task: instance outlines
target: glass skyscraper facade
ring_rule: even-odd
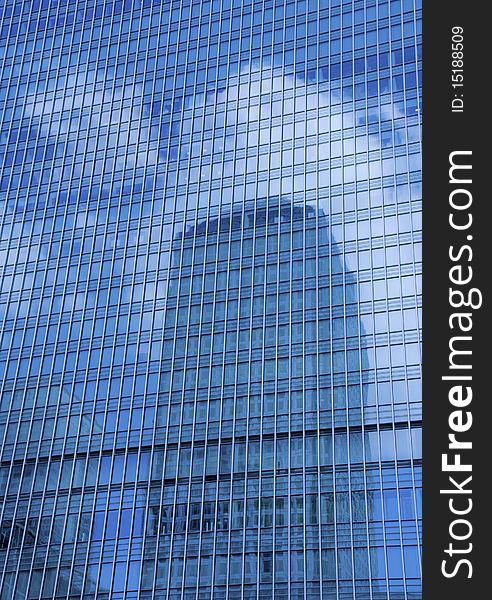
[[[411,600],[421,598],[420,218],[421,214],[420,129],[420,0],[3,0],[0,9],[0,599],[74,598]]]

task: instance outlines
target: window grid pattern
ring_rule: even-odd
[[[420,308],[421,261],[420,80],[421,8],[418,1],[269,0],[5,1],[0,9],[0,471],[0,598],[157,598],[416,599],[421,597],[421,397]]]

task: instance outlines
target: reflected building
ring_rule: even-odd
[[[322,210],[271,197],[244,205],[236,210],[196,223],[173,241],[165,323],[160,398],[167,416],[166,445],[159,454],[155,500],[149,506],[149,523],[144,550],[144,580],[157,594],[166,592],[188,598],[216,593],[242,598],[334,597],[387,598],[384,555],[368,541],[379,533],[383,499],[389,498],[379,471],[379,435],[394,434],[391,428],[378,429],[367,404],[367,374],[369,366],[364,332],[359,314],[356,275],[346,270],[341,252],[330,234],[329,220]],[[402,434],[419,436],[418,426],[410,430],[400,425]],[[405,496],[406,509],[413,515],[411,490]],[[401,590],[391,597],[405,597]]]
[[[326,597],[350,591],[355,573],[360,594],[370,594],[369,563],[376,567],[378,559],[369,552],[367,526],[373,518],[372,495],[366,495],[362,465],[371,443],[362,433],[365,387],[360,373],[367,360],[359,318],[355,275],[345,270],[341,254],[330,233],[329,222],[323,211],[276,198],[249,203],[235,210],[197,223],[173,241],[165,324],[160,399],[167,412],[166,448],[158,467],[164,475],[163,495],[152,505],[144,555],[145,575],[151,581],[155,575],[155,594],[184,589],[185,598],[206,595],[214,590],[237,597]],[[336,536],[345,536],[342,548],[335,543]]]
[[[420,300],[420,4],[411,0],[384,1],[238,0],[35,0],[23,3],[5,0],[0,7],[0,107],[0,600],[68,599],[129,600],[163,599],[416,600],[421,597]]]

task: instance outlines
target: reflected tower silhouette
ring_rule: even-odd
[[[158,589],[183,590],[192,597],[224,586],[246,597],[287,597],[289,587],[299,593],[306,587],[330,599],[338,587],[350,589],[356,576],[359,586],[369,590],[369,554],[367,538],[354,541],[352,530],[362,535],[371,516],[371,500],[349,480],[350,462],[361,472],[363,457],[362,426],[364,398],[361,369],[366,362],[357,310],[356,276],[345,270],[339,249],[330,233],[328,216],[312,207],[276,198],[246,204],[200,221],[173,240],[164,334],[163,366],[159,402],[167,411],[166,448],[160,463],[164,484],[161,497],[152,503],[144,553],[148,579],[155,577]]]

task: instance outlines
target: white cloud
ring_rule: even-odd
[[[202,145],[195,143],[191,148],[191,157],[210,156],[220,150],[237,150],[235,160],[223,160],[221,155],[213,160],[211,167],[203,168],[200,174],[181,165],[180,182],[203,183],[220,178],[233,178],[231,198],[240,199],[245,175],[260,170],[261,188],[267,195],[288,194],[306,189],[313,191],[321,186],[316,177],[320,167],[316,160],[323,161],[324,170],[319,177],[324,179],[321,185],[326,185],[326,178],[331,178],[330,185],[354,183],[394,173],[394,159],[368,163],[368,151],[378,151],[381,147],[379,135],[342,136],[342,132],[371,123],[391,120],[402,116],[396,107],[389,105],[369,109],[367,114],[355,114],[351,102],[341,103],[339,91],[328,92],[328,84],[311,84],[298,79],[291,75],[280,75],[271,66],[255,64],[248,70],[244,70],[236,81],[217,94],[188,104],[187,109],[193,109],[195,132],[204,131],[204,122],[207,118],[228,126],[229,134],[223,139],[223,129],[216,127],[212,139]],[[320,198],[320,206],[327,212],[342,211]],[[292,165],[301,173],[304,165],[308,174],[306,179],[292,174]],[[260,147],[268,149],[268,153],[260,153],[258,163],[253,159]],[[316,141],[304,151],[307,136]],[[211,204],[219,204],[217,196],[211,195]],[[187,149],[181,158],[188,156]]]
[[[104,173],[111,173],[114,164],[117,170],[128,170],[137,167],[156,165],[158,159],[157,150],[149,150],[150,125],[146,109],[143,103],[143,91],[141,83],[113,89],[108,86],[102,91],[81,92],[85,81],[85,75],[80,75],[70,81],[70,85],[59,86],[54,92],[40,92],[24,107],[24,118],[36,117],[40,123],[40,135],[51,139],[56,142],[57,138],[73,131],[77,131],[79,135],[77,153],[84,153],[88,147],[98,150],[107,147],[114,152],[114,160],[106,163],[103,168]],[[86,163],[84,167],[73,161],[72,177],[79,178],[83,175],[90,175],[95,167],[94,163]],[[54,169],[51,179],[52,184],[58,182],[64,177],[61,169]],[[108,132],[108,126],[119,123],[121,127],[119,134],[111,136]],[[84,115],[81,119],[75,111],[82,108]]]

